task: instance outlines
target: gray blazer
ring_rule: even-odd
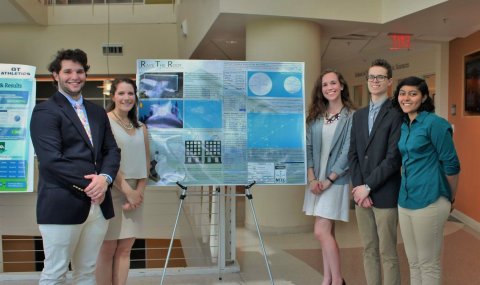
[[[336,128],[332,142],[326,169],[326,174],[327,176],[334,171],[339,177],[335,180],[334,184],[342,185],[350,182],[348,172],[349,167],[348,162],[348,153],[350,142],[352,119],[353,112],[344,108],[341,112],[337,127]],[[321,144],[322,138],[322,132],[324,117],[320,116],[312,122],[307,124],[306,137],[307,163],[307,168],[314,168],[315,177],[319,177],[320,167]]]

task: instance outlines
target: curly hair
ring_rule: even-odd
[[[87,73],[90,67],[88,64],[87,54],[83,51],[79,49],[69,49],[65,50],[63,49],[58,51],[54,59],[48,66],[48,71],[52,73],[59,73],[62,67],[61,64],[63,60],[70,60],[74,62],[80,63],[84,69],[85,73]],[[58,83],[52,75],[52,77],[54,80],[54,84],[58,86]]]
[[[324,115],[327,109],[328,105],[328,100],[324,96],[322,90],[322,80],[325,75],[329,73],[334,73],[337,77],[340,84],[343,88],[341,92],[341,99],[344,106],[349,110],[353,110],[354,106],[350,99],[349,90],[348,85],[342,74],[338,72],[333,69],[325,69],[321,74],[317,80],[311,94],[311,104],[308,111],[307,120],[307,124],[313,121],[319,117]]]

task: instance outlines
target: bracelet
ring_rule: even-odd
[[[315,178],[310,180],[309,179],[308,184],[309,184],[313,181],[318,180]]]
[[[333,180],[329,177],[328,176],[325,178],[333,184],[334,182],[334,180]]]

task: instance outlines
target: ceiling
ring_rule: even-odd
[[[376,55],[388,52],[399,54],[423,50],[441,42],[447,42],[458,37],[464,37],[480,29],[480,0],[451,0],[422,11],[417,12],[390,22],[382,24],[327,20],[310,20],[317,22],[322,28],[322,66],[335,66],[336,62],[348,60],[352,58],[361,58],[369,61]],[[245,27],[248,22],[259,17],[233,14],[221,14],[214,23],[205,37],[193,54],[191,58],[206,59],[222,59],[245,60]],[[411,34],[411,46],[409,50],[401,50],[391,51],[392,43],[389,33],[400,33]]]
[[[480,29],[480,0],[450,0],[443,3],[384,24],[377,24],[357,22],[311,19],[319,24],[322,30],[322,65],[327,66],[335,66],[335,62],[361,58],[369,61],[374,55],[383,54],[387,52],[398,54],[417,51],[428,48],[439,42],[447,42],[458,37],[464,37]],[[220,14],[206,35],[193,54],[191,58],[204,59],[245,60],[245,26],[249,21],[265,17],[248,15],[230,14]],[[0,24],[35,24],[32,19],[15,6],[14,1],[2,0],[0,4]],[[387,33],[412,33],[410,50],[389,51],[392,43]]]

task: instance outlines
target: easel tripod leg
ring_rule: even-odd
[[[167,254],[162,274],[161,282],[160,285],[163,285],[164,280],[168,263],[173,246],[175,234],[179,219],[180,213],[184,200],[186,196],[187,187],[186,187],[182,185],[177,182],[177,185],[182,189],[182,193],[180,196],[180,201],[178,209],[174,226]]]
[[[249,201],[252,214],[256,228],[259,239],[260,244],[263,254],[265,262],[269,276],[271,283],[273,285],[275,284],[272,275],[269,263],[263,240],[257,220],[254,206],[252,201],[253,197],[250,191],[250,187],[246,187],[245,192],[245,194]]]
[[[218,277],[219,281],[223,279],[223,272],[225,259],[224,254],[224,248],[225,244],[224,237],[225,233],[224,224],[224,208],[221,190],[220,186],[216,186],[217,204],[217,212],[218,214],[217,219],[218,229],[217,244],[218,248],[217,253]]]

